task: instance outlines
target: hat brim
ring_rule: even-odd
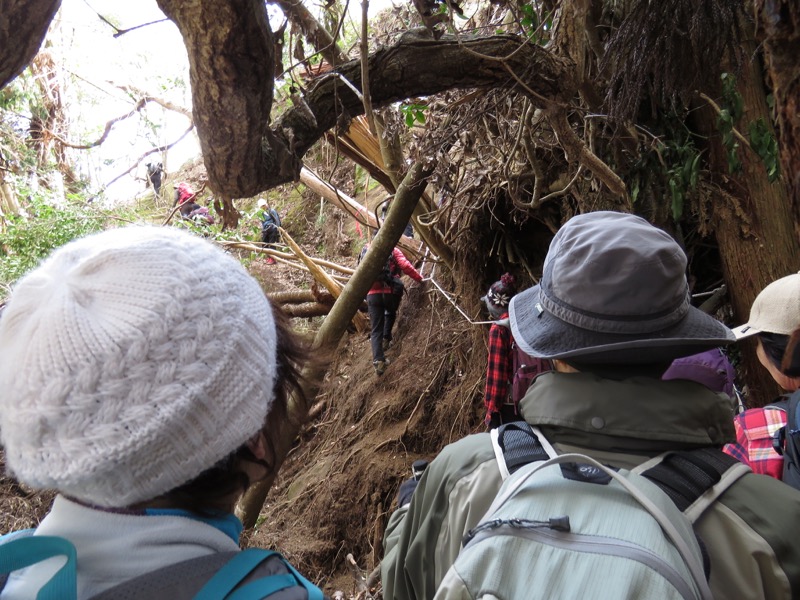
[[[574,326],[538,308],[540,289],[538,285],[513,296],[509,308],[509,318],[514,339],[525,352],[533,356],[550,359],[580,358],[579,362],[613,364],[652,364],[669,361],[708,349],[733,343],[736,339],[732,331],[714,318],[691,306],[686,316],[676,325],[652,333],[626,334],[597,332]]]
[[[746,323],[732,329],[734,335],[736,340],[738,340],[746,338],[761,332],[761,330],[754,327]]]

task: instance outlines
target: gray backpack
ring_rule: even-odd
[[[615,600],[647,598],[670,599],[711,599],[703,551],[691,525],[708,505],[749,468],[715,450],[678,452],[678,460],[664,454],[630,471],[610,468],[582,454],[557,455],[539,432],[523,422],[508,424],[491,432],[500,469],[506,479],[482,521],[464,536],[462,549],[437,590],[435,599],[606,598]],[[692,467],[675,467],[686,462]]]

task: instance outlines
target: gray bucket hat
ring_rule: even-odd
[[[665,362],[735,341],[733,333],[720,322],[690,305],[690,295],[685,273],[687,260],[684,252],[671,236],[639,217],[623,213],[600,211],[573,217],[558,231],[549,248],[540,284],[515,295],[510,302],[509,313],[512,334],[521,348],[533,356],[551,359],[574,358],[583,363],[640,364]]]

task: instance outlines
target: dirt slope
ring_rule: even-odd
[[[308,424],[296,449],[290,454],[270,495],[259,525],[247,543],[279,548],[329,592],[339,590],[354,596],[354,580],[344,564],[348,552],[367,573],[376,567],[382,554],[381,541],[386,522],[393,509],[398,486],[409,473],[411,463],[418,458],[431,458],[445,444],[481,428],[481,410],[486,351],[484,330],[468,324],[430,283],[420,285],[410,282],[396,324],[393,345],[387,354],[392,363],[380,379],[373,371],[368,336],[351,334],[342,341],[318,398],[326,407],[317,420]]]

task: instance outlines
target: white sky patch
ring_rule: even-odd
[[[115,30],[98,17],[97,12],[124,30],[165,18],[154,0],[123,2],[116,0],[63,0],[60,12],[61,25],[49,34],[55,51],[62,53],[66,81],[72,76],[81,80],[80,84],[68,85],[66,96],[74,135],[81,136],[80,143],[93,142],[101,136],[107,123],[133,110],[137,96],[120,90],[117,86],[131,86],[191,111],[188,58],[178,28],[170,21],[155,23],[114,37]],[[154,148],[172,143],[186,131],[190,121],[184,116],[151,102],[146,105],[141,114],[115,123],[103,145],[90,151],[73,151],[83,174],[91,179],[93,192],[99,190],[134,166],[138,158]],[[113,203],[128,201],[145,191],[146,162],[164,161],[167,170],[176,170],[187,160],[201,154],[195,133],[191,133],[164,156],[160,152],[150,155],[132,172],[123,176],[105,190],[106,200]]]
[[[65,66],[65,82],[77,77],[81,83],[65,85],[65,95],[74,143],[92,143],[100,137],[107,123],[133,110],[137,96],[127,94],[116,86],[129,85],[191,111],[188,56],[176,24],[168,20],[147,25],[115,37],[115,30],[98,17],[98,13],[123,30],[165,19],[155,0],[63,0],[59,15],[61,26],[52,28],[48,37],[53,53],[64,55],[56,60]],[[143,118],[137,115],[117,123],[102,145],[89,151],[73,150],[80,174],[92,180],[92,193],[102,191],[108,203],[129,202],[146,191],[146,163],[163,161],[167,172],[174,172],[187,161],[200,155],[199,142],[194,131],[164,155],[157,153],[149,155],[131,173],[123,175],[145,153],[155,148],[173,143],[186,131],[189,122],[182,114],[164,109],[155,103],[148,103],[142,111]],[[270,21],[275,30],[285,20],[280,10],[269,4]],[[389,4],[391,0],[372,0],[369,7],[370,19]],[[355,23],[360,22],[361,2],[350,0],[349,13]],[[307,5],[314,14],[321,14],[321,4],[311,2]]]

